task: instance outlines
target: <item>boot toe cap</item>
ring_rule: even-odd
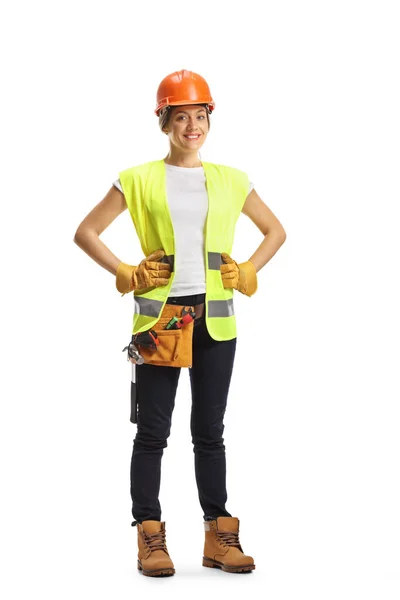
[[[243,555],[238,558],[237,558],[232,562],[237,565],[244,565],[242,566],[248,565],[252,565],[254,564],[254,560],[252,556],[248,555]]]
[[[158,558],[156,564],[157,568],[165,569],[166,568],[174,568],[174,565],[171,559],[167,556],[166,557]]]

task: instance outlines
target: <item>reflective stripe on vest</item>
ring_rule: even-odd
[[[220,253],[212,252],[208,251],[208,268],[211,269],[216,270],[220,270],[220,265],[225,263],[224,262]]]
[[[208,251],[208,268],[215,270],[220,270],[220,265],[225,263],[224,262],[221,254],[216,252],[212,252]],[[174,271],[174,255],[169,255],[163,257],[159,262],[168,263],[171,265],[171,270]]]
[[[174,270],[174,255],[167,255],[169,256],[165,256],[158,262],[168,263],[170,264],[172,273]]]
[[[234,315],[234,311],[233,298],[226,300],[210,300],[207,302],[208,306],[208,317],[229,317]]]
[[[158,317],[163,306],[163,302],[146,298],[142,298],[139,296],[134,296],[135,308],[135,313],[145,316],[158,318]],[[233,299],[226,300],[211,300],[207,301],[208,309],[208,317],[229,317],[234,315],[234,310]]]
[[[135,306],[135,312],[143,316],[154,317],[158,317],[163,306],[163,302],[139,296],[134,296]],[[234,309],[233,298],[226,300],[207,300],[208,316],[211,317],[229,317],[234,315]],[[220,253],[212,252],[208,252],[208,269],[220,270],[220,265],[225,263],[224,262]],[[160,262],[168,262],[171,266],[173,271],[174,259],[174,255],[169,255],[164,257]]]

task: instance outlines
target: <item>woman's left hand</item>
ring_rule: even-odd
[[[220,270],[224,288],[233,288],[248,296],[253,295],[257,290],[257,273],[255,267],[251,261],[247,261],[243,263],[237,263],[226,253],[222,253],[221,255],[225,264],[220,265]]]

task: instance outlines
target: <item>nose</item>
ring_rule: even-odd
[[[187,127],[190,131],[196,130],[198,129],[195,117],[190,117]]]

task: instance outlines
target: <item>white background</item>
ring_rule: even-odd
[[[173,2],[41,2],[4,4],[0,14],[3,93],[1,97],[2,285],[1,524],[3,598],[37,597],[44,599],[131,598],[155,593],[167,598],[237,597],[280,599],[398,599],[400,594],[399,383],[399,68],[399,4],[387,1]],[[162,519],[166,521],[168,547],[177,571],[175,577],[154,580],[136,571],[137,529],[132,527],[129,475],[132,444],[137,427],[129,421],[130,364],[122,350],[131,335],[133,300],[116,292],[114,277],[72,243],[76,228],[89,211],[103,198],[121,169],[166,156],[169,140],[160,132],[154,111],[157,85],[168,73],[184,68],[197,72],[207,79],[216,103],[210,133],[201,152],[202,159],[246,170],[260,196],[284,225],[288,240],[258,275],[260,288],[252,298],[234,292],[239,342],[223,432],[227,454],[228,510],[240,519],[240,536],[245,552],[255,557],[256,570],[249,575],[234,575],[201,567],[204,534],[194,475],[194,460],[189,428],[190,398],[188,370],[182,369],[168,447],[164,452],[161,491]],[[127,210],[104,233],[101,239],[122,261],[136,265],[143,257]],[[238,263],[247,260],[262,241],[262,235],[247,217],[240,215],[232,255]]]

